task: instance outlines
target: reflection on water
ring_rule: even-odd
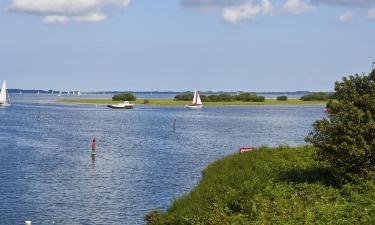
[[[143,224],[143,214],[153,208],[166,209],[173,199],[190,190],[200,179],[201,171],[209,162],[237,151],[239,147],[250,146],[289,144],[296,145],[304,143],[304,137],[311,128],[312,122],[323,116],[322,106],[261,106],[239,107],[207,107],[197,111],[190,111],[180,107],[155,107],[139,106],[135,110],[121,111],[111,110],[104,107],[86,106],[63,106],[16,102],[12,107],[0,110],[0,224],[23,224],[25,219],[31,219],[34,224],[50,224],[54,220],[58,224]],[[96,156],[91,156],[90,143],[93,137],[97,138]],[[44,117],[38,122],[36,118],[39,110]],[[176,117],[176,130],[172,128]]]

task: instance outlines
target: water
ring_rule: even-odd
[[[323,117],[323,106],[264,106],[206,107],[199,111],[190,111],[180,107],[163,107],[137,106],[135,110],[121,111],[111,110],[101,106],[55,105],[52,100],[37,101],[34,97],[14,99],[13,107],[0,109],[0,224],[23,224],[26,219],[32,220],[34,224],[51,224],[53,220],[58,224],[143,224],[143,214],[154,208],[166,209],[172,200],[191,190],[201,178],[201,170],[209,163],[224,156],[238,151],[239,147],[264,145],[275,146],[281,144],[299,145],[304,143],[304,136],[310,131],[312,122]],[[90,141],[95,135],[98,139],[96,159],[92,159],[90,153]],[[39,123],[36,117],[39,111],[43,113],[43,118]],[[172,126],[174,117],[177,121],[175,132]]]

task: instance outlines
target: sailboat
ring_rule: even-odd
[[[22,95],[22,90],[20,90],[19,94]]]
[[[40,91],[39,92],[38,90],[37,95],[40,95]]]
[[[9,97],[7,93],[7,87],[6,82],[4,79],[0,93],[0,106],[9,106],[10,104]]]
[[[198,91],[196,90],[195,89],[194,96],[194,97],[191,105],[187,105],[185,106],[186,108],[195,109],[199,109],[203,107],[203,105]]]
[[[61,97],[62,96],[62,92],[60,91],[58,95],[58,97]]]

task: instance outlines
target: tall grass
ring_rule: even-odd
[[[174,202],[164,214],[155,209],[145,216],[149,225],[188,224],[303,224],[375,224],[375,183],[368,181],[356,183],[338,184],[331,174],[328,169],[321,166],[311,158],[316,151],[311,147],[305,146],[297,148],[281,147],[273,149],[265,147],[252,152],[231,155],[208,166],[203,172],[203,177],[199,185],[189,193]]]

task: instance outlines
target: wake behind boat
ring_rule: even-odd
[[[107,107],[114,109],[132,109],[134,108],[134,104],[130,104],[128,101],[124,101],[124,103],[122,103],[111,105],[107,105]]]
[[[186,105],[185,108],[194,109],[199,109],[203,107],[203,105],[198,91],[196,90],[195,89],[193,100],[191,105]]]
[[[0,106],[10,106],[10,101],[7,91],[7,87],[6,82],[4,79],[0,93]]]

